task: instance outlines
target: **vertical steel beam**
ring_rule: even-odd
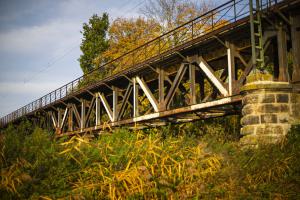
[[[60,129],[62,128],[62,111],[59,107],[57,110],[57,127],[54,127]]]
[[[190,102],[189,102],[192,106],[192,104],[196,104],[196,89],[195,85],[196,87],[195,74],[195,65],[191,64],[189,64],[189,71],[190,87]]]
[[[164,86],[165,74],[164,70],[160,67],[158,69],[157,67],[158,75],[158,83],[159,99],[159,109],[160,111],[164,111],[165,109],[164,99],[165,95],[164,90]]]
[[[227,48],[227,52],[228,70],[228,87],[229,95],[231,96],[233,95],[234,87],[236,79],[236,74],[235,63],[234,50],[235,52],[234,46],[233,44],[227,41],[226,44]]]
[[[96,105],[95,107],[96,107],[95,115],[96,113],[96,126],[99,126],[101,123],[101,117],[100,106],[101,106],[100,102],[100,98],[98,94],[96,94],[96,103],[95,101]]]
[[[73,107],[70,105],[68,105],[69,109],[69,111],[68,115],[69,113],[68,118],[68,131],[73,131]]]
[[[86,100],[82,99],[81,102],[81,111],[80,124],[80,128],[82,132],[84,128],[85,128],[86,118]]]
[[[299,82],[300,80],[300,15],[297,13],[293,13],[291,16],[291,37],[292,43],[293,61],[293,67],[292,82]]]
[[[279,24],[277,38],[278,50],[279,68],[279,74],[278,81],[282,81],[286,82],[289,81],[288,70],[287,50],[287,39],[286,32],[283,26]]]
[[[135,76],[133,79],[133,117],[138,117],[139,115],[138,102],[139,90],[138,92],[139,88],[139,86],[138,85]]]
[[[113,122],[117,121],[119,112],[118,107],[118,101],[119,93],[119,89],[115,87],[113,87]]]

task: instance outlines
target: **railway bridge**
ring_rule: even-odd
[[[70,135],[78,133],[91,132],[99,133],[103,129],[107,127],[144,125],[149,127],[162,125],[167,122],[185,122],[233,114],[242,114],[242,141],[247,144],[254,144],[257,140],[270,141],[276,141],[287,132],[291,124],[299,122],[300,116],[299,112],[300,70],[300,0],[231,0],[178,27],[130,51],[116,59],[109,61],[90,72],[11,113],[1,118],[1,126],[5,127],[10,123],[16,123],[24,117],[31,119],[55,131],[57,135]]]

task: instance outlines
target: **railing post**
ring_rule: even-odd
[[[158,40],[159,46],[159,57],[161,53],[161,43],[160,36]]]
[[[214,28],[213,13],[212,11],[211,18],[211,24],[212,28],[211,26],[212,30],[211,28],[212,32]]]
[[[236,12],[236,0],[234,0],[234,17],[235,23],[237,19]]]
[[[192,21],[192,26],[191,24],[192,30],[192,40],[194,37],[194,21]]]

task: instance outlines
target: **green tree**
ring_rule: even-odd
[[[83,34],[82,42],[80,48],[83,54],[82,54],[78,60],[80,63],[81,68],[84,73],[85,74],[95,68],[96,66],[94,62],[94,59],[103,53],[108,47],[109,46],[107,37],[107,33],[109,25],[108,13],[103,13],[102,18],[95,14],[90,18],[88,23],[84,23],[83,26],[83,31],[80,32]],[[104,61],[103,59],[102,64]]]

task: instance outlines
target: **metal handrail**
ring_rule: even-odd
[[[126,69],[131,68],[156,56],[159,56],[163,53],[196,38],[216,30],[227,24],[233,23],[249,15],[249,0],[231,0],[193,19],[169,31],[122,55],[96,68],[84,75],[70,82],[55,90],[32,102],[5,116],[0,119],[0,127],[5,125],[19,118],[35,111],[68,96],[82,88],[80,88],[82,83],[89,80],[93,75],[97,75],[97,72],[102,71],[107,73],[107,69],[111,71],[108,75],[112,75],[121,68],[118,66],[126,66]],[[277,3],[277,0],[267,0],[266,7]],[[92,84],[85,84],[84,87],[90,86]],[[136,56],[138,55],[144,55],[142,56]],[[97,79],[99,82],[101,79]]]

